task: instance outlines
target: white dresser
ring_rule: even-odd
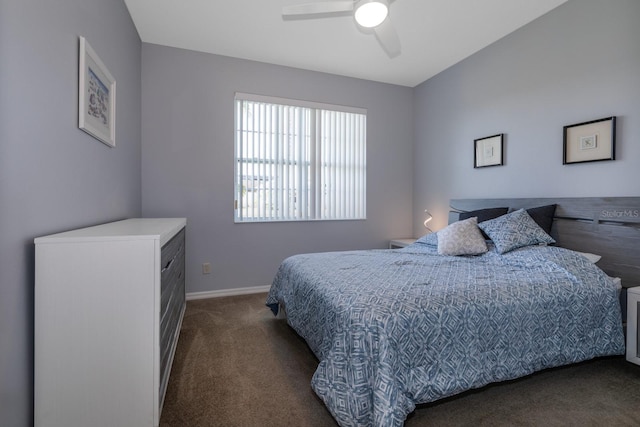
[[[185,218],[164,219],[132,219],[36,238],[35,293],[34,390],[35,427],[65,427],[129,427],[158,426],[167,383],[185,308]]]

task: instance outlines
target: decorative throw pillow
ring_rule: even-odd
[[[556,203],[551,205],[543,206],[527,209],[527,212],[536,223],[548,234],[550,235],[556,208]]]
[[[437,233],[438,247],[438,253],[442,255],[450,255],[454,256],[461,255],[476,255],[484,253],[488,250],[485,240],[478,227],[476,216],[468,219],[453,223]]]
[[[475,211],[461,212],[459,215],[459,220],[467,219],[473,217],[477,217],[478,223],[496,218],[503,215],[507,213],[509,209],[508,207],[499,207],[495,208],[490,208],[474,210]],[[489,239],[489,237],[481,230],[482,234],[485,239]]]
[[[477,217],[477,221],[478,223],[499,217],[509,212],[507,207],[499,207],[497,208],[491,208],[475,210],[474,211],[462,212],[459,215],[459,220],[467,219],[473,217]]]
[[[491,220],[483,222],[477,225],[491,238],[499,253],[503,254],[515,249],[522,247],[534,245],[555,243],[555,240],[544,231],[531,217],[523,208],[513,212]]]

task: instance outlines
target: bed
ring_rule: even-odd
[[[637,222],[630,210],[619,211],[620,203],[640,206],[638,198],[617,198],[609,212],[627,212],[631,217],[609,218],[603,223],[592,215],[577,216],[585,199],[520,199],[481,201],[451,201],[455,213],[450,226],[403,249],[354,251],[297,255],[282,261],[265,302],[276,314],[285,310],[288,324],[305,340],[320,362],[310,384],[340,426],[401,426],[417,404],[429,402],[495,382],[517,378],[544,369],[604,356],[625,354],[619,285],[610,273],[620,277],[615,258],[607,261],[615,269],[605,272],[578,248],[566,248],[575,241],[588,245],[602,237],[595,228],[613,226],[637,243]],[[546,225],[539,224],[532,207],[543,204],[554,205],[554,212]],[[564,222],[588,224],[584,232],[576,232],[575,224],[569,226],[575,239],[566,239]],[[501,205],[510,212],[489,219],[481,218],[483,213]],[[626,276],[632,284],[637,279],[634,268]],[[627,244],[621,236],[612,246]],[[504,232],[515,223],[516,234]]]

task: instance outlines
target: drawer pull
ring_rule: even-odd
[[[173,262],[175,258],[174,258],[170,260],[167,264],[161,271],[162,274],[165,271],[170,267]]]

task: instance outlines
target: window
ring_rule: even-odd
[[[253,222],[366,219],[366,110],[357,108],[321,104],[238,93],[235,98],[235,222]]]

